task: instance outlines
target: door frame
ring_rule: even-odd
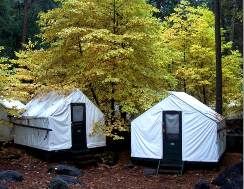
[[[70,148],[74,148],[73,143],[73,131],[74,127],[78,126],[79,125],[83,125],[82,132],[83,132],[83,136],[85,136],[85,138],[81,139],[81,142],[85,142],[84,146],[86,146],[81,148],[82,149],[87,149],[87,143],[86,128],[87,127],[86,122],[86,104],[84,103],[70,103],[71,119],[71,141],[72,147]],[[83,106],[83,121],[75,122],[73,120],[73,107],[76,106],[81,106],[79,105]]]
[[[166,138],[167,140],[166,132],[167,134],[166,129],[166,123],[165,125],[166,121],[166,116],[164,115],[169,114],[177,114],[175,113],[179,114],[179,152],[180,150],[179,155],[179,160],[182,161],[182,111],[170,110],[165,110],[167,111],[162,111],[162,134],[163,138],[162,143],[163,147],[163,160],[169,160],[164,158],[167,151],[164,150],[165,149],[164,144]]]

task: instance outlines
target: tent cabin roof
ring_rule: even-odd
[[[100,111],[98,112],[102,113],[80,90],[76,89],[71,92],[71,93],[67,95],[63,95],[56,92],[51,92],[47,94],[40,97],[37,97],[30,101],[26,106],[27,111],[22,115],[25,117],[33,118],[35,117],[42,118],[46,118],[50,116],[53,116],[58,109],[63,106],[67,105],[71,102],[75,102],[82,96],[86,98],[92,105],[96,107],[97,111]]]
[[[0,105],[1,105],[5,108],[9,109],[13,108],[20,109],[25,109],[25,105],[19,101],[18,100],[6,99],[0,99]]]
[[[192,96],[187,94],[188,93],[182,92],[176,92],[170,91],[169,94],[174,96],[176,97],[193,108],[194,109],[202,114],[216,122],[220,122],[224,120],[224,117],[216,112],[206,105],[201,102],[197,99]]]
[[[170,91],[168,92],[168,96],[143,113],[132,121],[132,122],[136,122],[137,118],[141,117],[142,116],[155,107],[159,108],[158,107],[158,105],[163,104],[164,100],[168,99],[169,98],[173,98],[182,102],[192,109],[208,118],[217,123],[219,123],[223,121],[224,119],[224,117],[216,112],[206,105],[201,102],[197,99],[190,95],[184,92],[180,92]],[[164,107],[160,107],[163,109],[164,109]],[[179,105],[183,103],[178,104]]]

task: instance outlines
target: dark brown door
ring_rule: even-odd
[[[182,161],[182,113],[179,111],[164,111],[163,114],[163,160],[168,161],[166,162],[177,163],[181,161]]]
[[[87,148],[86,131],[86,107],[84,103],[71,103],[71,116],[72,126],[71,124],[72,130],[72,149],[77,150],[79,150]]]

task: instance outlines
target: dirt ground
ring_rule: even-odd
[[[144,168],[143,166],[136,166],[132,168],[125,167],[130,161],[130,157],[128,152],[125,151],[120,153],[119,158],[119,162],[114,166],[110,167],[106,165],[100,164],[97,166],[88,165],[82,168],[85,173],[85,175],[79,178],[84,184],[83,186],[79,185],[70,185],[71,189],[147,189],[189,189],[194,188],[194,186],[200,179],[210,181],[226,168],[240,161],[241,154],[235,153],[225,153],[222,161],[221,161],[219,169],[206,169],[200,168],[196,169],[188,168],[182,176],[162,174],[155,176],[144,176],[143,172]],[[48,163],[29,155],[24,150],[20,150],[20,158],[16,159],[4,159],[2,155],[0,158],[0,170],[16,170],[20,172],[24,175],[24,180],[20,182],[3,183],[11,189],[41,189],[48,188],[50,181],[54,174],[48,172]],[[13,148],[6,149],[9,154],[18,151]],[[218,187],[211,185],[211,189]]]

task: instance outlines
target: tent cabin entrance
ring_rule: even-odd
[[[176,166],[178,171],[183,167],[185,162],[205,162],[207,163],[212,162],[217,163],[225,150],[226,140],[225,135],[226,131],[224,130],[225,124],[225,118],[195,98],[183,92],[176,92],[170,91],[166,97],[139,116],[131,122],[131,157],[138,159],[138,158],[146,160],[146,159],[158,161],[158,171],[172,169]],[[224,133],[218,135],[218,131]]]
[[[100,133],[91,133],[96,123],[104,123],[104,114],[91,102],[87,96],[77,89],[73,89],[69,94],[61,94],[58,92],[52,91],[43,95],[43,94],[33,99],[25,106],[24,105],[25,111],[17,121],[15,122],[19,124],[34,126],[42,129],[37,129],[22,127],[16,127],[14,130],[14,143],[46,151],[70,151],[75,153],[82,152],[86,153],[92,148],[95,152],[97,148],[106,147],[106,138],[104,134]]]
[[[71,103],[71,126],[72,148],[70,149],[77,150],[85,149],[87,148],[86,131],[86,108],[85,103]]]
[[[182,112],[178,111],[163,111],[163,162],[173,164],[177,164],[181,162],[182,162]]]

